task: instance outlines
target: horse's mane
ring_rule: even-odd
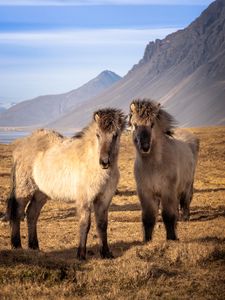
[[[135,113],[137,117],[147,123],[148,122],[150,122],[156,117],[158,110],[156,102],[150,99],[145,98],[143,99],[137,99],[132,101],[131,106],[134,105],[135,107]]]
[[[162,108],[160,104],[150,99],[145,98],[143,99],[137,99],[133,101],[132,102],[131,107],[133,103],[135,107],[135,112],[136,116],[145,122],[152,122],[156,121],[161,131],[170,136],[174,135],[173,134],[173,130],[176,126],[177,122],[172,115],[167,112]]]
[[[124,130],[126,123],[125,119],[126,119],[124,114],[121,110],[112,108],[104,108],[106,109],[101,109],[97,111],[95,111],[93,115],[93,120],[95,117],[95,115],[98,115],[98,125],[102,131],[107,132],[112,132],[118,130]],[[71,137],[74,139],[82,139],[89,128],[93,125],[94,121],[92,121],[92,123],[85,127],[80,131],[76,133]]]
[[[161,130],[161,131],[170,136],[173,136],[173,132],[175,127],[177,126],[177,122],[173,116],[164,110],[165,109],[160,108],[156,118],[156,121]]]
[[[118,129],[122,131],[125,127],[125,116],[123,112],[119,109],[111,108],[104,108],[106,109],[101,109],[95,112],[94,115],[94,119],[97,114],[98,118],[98,125],[101,130],[105,132],[112,132],[118,130]]]
[[[79,139],[84,138],[82,137],[86,134],[85,133],[89,127],[88,126],[82,129],[82,130],[75,133],[72,137],[72,139]]]

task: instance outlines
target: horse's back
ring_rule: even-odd
[[[173,137],[176,147],[176,151],[174,151],[175,157],[177,161],[178,182],[178,186],[177,188],[178,194],[184,193],[193,183],[195,170],[197,162],[198,153],[199,145],[199,139],[193,134],[187,130],[179,128],[175,130]]]
[[[194,156],[195,160],[197,160],[197,158],[199,150],[199,146],[200,142],[198,137],[194,134],[187,130],[182,128],[176,128],[174,131],[174,136],[175,138],[184,142],[189,146]]]
[[[13,154],[14,160],[16,160],[21,157],[25,157],[28,156],[33,157],[40,151],[45,151],[50,147],[55,144],[59,143],[63,141],[63,136],[56,132],[52,130],[44,129],[39,129],[35,131],[30,134],[32,135],[16,140],[13,144]]]

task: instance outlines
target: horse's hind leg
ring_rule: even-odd
[[[94,202],[94,207],[95,215],[97,230],[99,236],[100,244],[100,254],[102,258],[113,258],[113,254],[110,252],[107,239],[108,216],[108,208],[111,201],[111,200],[104,203],[105,202],[100,199],[96,199]]]
[[[174,199],[170,198],[166,198],[162,199],[162,216],[165,227],[166,228],[167,240],[178,240],[176,232],[177,219],[178,213],[178,208],[175,202],[176,202],[175,197]]]
[[[42,193],[39,191],[37,191],[34,195],[28,206],[26,213],[27,213],[27,217],[28,235],[28,247],[31,249],[39,249],[39,246],[37,234],[37,221],[40,214],[41,210],[45,203],[46,203],[47,199],[46,195]]]
[[[20,185],[18,181],[16,179],[16,164],[14,163],[12,168],[11,175],[11,188],[10,195],[7,201],[7,203],[6,218],[10,221],[11,239],[11,244],[12,248],[21,248],[20,224],[21,219],[25,218],[24,217],[24,211],[26,206],[29,201],[29,197],[27,196],[30,194],[26,194],[26,196],[20,197],[23,195],[18,195],[18,193],[26,191],[26,187],[23,186],[25,185]]]
[[[20,248],[22,247],[21,243],[20,228],[20,219],[18,218],[15,219],[10,221],[11,231],[11,247],[17,249],[15,248]]]
[[[78,212],[80,217],[79,224],[79,233],[80,237],[78,250],[77,253],[77,258],[81,260],[85,260],[86,258],[86,248],[87,236],[90,228],[91,222],[91,208],[88,206],[90,205],[83,205],[83,206],[78,208]]]
[[[11,234],[11,247],[15,249],[17,248],[21,248],[22,247],[21,243],[20,226],[20,220],[19,216],[14,217],[16,218],[10,220]]]
[[[181,214],[180,219],[183,221],[189,221],[190,217],[190,205],[193,195],[193,184],[192,184],[189,189],[181,194],[180,200],[180,204]]]
[[[29,200],[29,198],[17,199],[15,198],[11,200],[11,206],[9,210],[10,211],[9,215],[11,231],[11,244],[12,248],[21,248],[21,243],[20,228],[20,223],[22,218],[23,220],[24,216],[24,211],[27,204]]]

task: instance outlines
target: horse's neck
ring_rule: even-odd
[[[98,149],[97,148],[97,142],[95,129],[93,125],[90,125],[90,127],[86,129],[86,130],[82,139],[81,147],[81,151],[84,153],[85,152],[89,158],[90,159],[95,158],[97,154]]]

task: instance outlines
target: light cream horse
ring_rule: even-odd
[[[10,220],[11,228],[11,243],[13,248],[21,247],[20,228],[20,221],[23,216],[26,208],[28,231],[28,244],[29,248],[35,249],[39,248],[36,225],[41,210],[48,198],[64,200],[74,200],[80,216],[79,230],[80,238],[77,256],[80,259],[85,259],[86,255],[86,242],[91,220],[91,207],[93,203],[95,213],[96,221],[100,242],[100,253],[102,258],[111,258],[112,254],[109,249],[107,241],[108,208],[116,189],[119,178],[119,173],[117,161],[118,157],[119,145],[121,133],[125,126],[125,119],[124,115],[120,110],[112,109],[103,109],[94,113],[93,120],[89,126],[76,136],[72,138],[66,138],[53,131],[44,129],[38,130],[30,136],[15,143],[15,148],[13,152],[12,185],[11,194],[8,200],[8,206],[7,213]]]
[[[165,226],[167,234],[167,239],[173,240],[177,240],[176,227],[180,204],[184,220],[189,218],[189,207],[193,192],[193,185],[195,169],[197,161],[199,142],[198,138],[189,132],[180,129],[173,133],[173,129],[175,122],[172,116],[160,107],[160,105],[148,99],[137,99],[132,102],[130,106],[130,124],[132,127],[134,144],[136,148],[136,157],[134,169],[138,195],[142,206],[142,218],[144,230],[144,239],[147,243],[152,237],[152,234],[156,220],[160,202],[162,209],[162,216]]]

